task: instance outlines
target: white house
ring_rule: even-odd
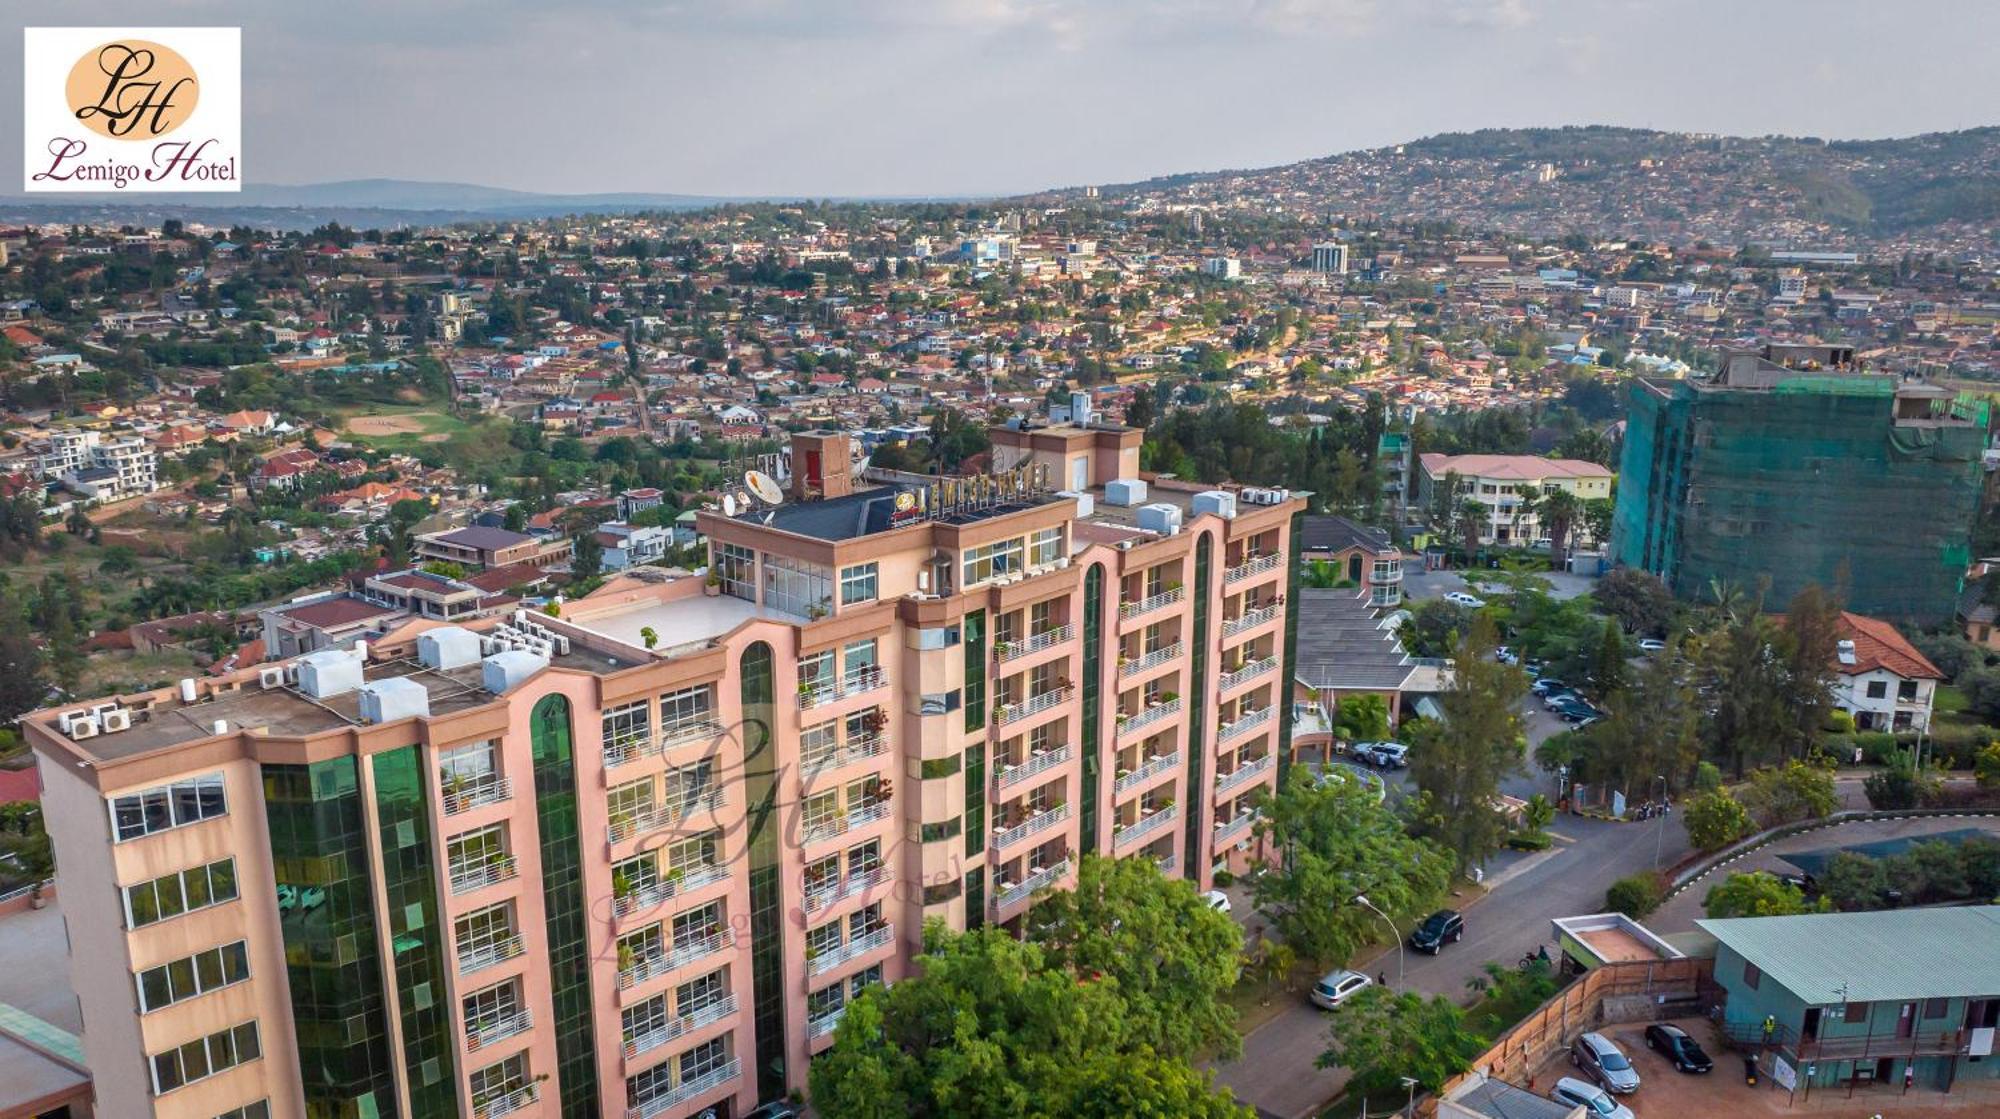
[[[1836,655],[1834,696],[1836,705],[1853,716],[1858,729],[1874,731],[1928,730],[1936,686],[1945,676],[1888,622],[1843,611],[1840,621],[1840,639]]]

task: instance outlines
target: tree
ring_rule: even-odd
[[[1395,993],[1381,987],[1368,987],[1345,1002],[1331,1025],[1328,1047],[1315,1062],[1321,1068],[1348,1068],[1353,1074],[1350,1091],[1379,1096],[1397,1087],[1404,1076],[1417,1081],[1421,1090],[1435,1091],[1451,1078],[1469,1069],[1471,1060],[1486,1048],[1487,1040],[1466,1026],[1463,1009],[1445,996],[1424,997],[1412,992]]]
[[[1342,698],[1336,709],[1333,729],[1336,738],[1348,742],[1379,741],[1387,738],[1390,733],[1387,702],[1377,693],[1365,693]]]
[[[1438,697],[1442,718],[1423,721],[1413,735],[1411,771],[1420,794],[1413,815],[1419,830],[1443,844],[1455,857],[1454,871],[1461,873],[1499,848],[1507,836],[1507,823],[1497,807],[1501,777],[1518,770],[1524,750],[1521,717],[1515,706],[1527,692],[1526,678],[1519,668],[1495,661],[1496,633],[1492,619],[1478,614],[1456,648],[1452,688]]]
[[[1698,795],[1684,804],[1682,810],[1682,821],[1692,845],[1699,851],[1708,852],[1718,850],[1755,831],[1755,824],[1746,808],[1725,790],[1716,790]]]
[[[1431,910],[1449,887],[1451,858],[1429,841],[1409,837],[1397,816],[1358,781],[1315,783],[1303,770],[1294,770],[1257,825],[1281,854],[1279,865],[1257,878],[1252,889],[1258,906],[1271,915],[1282,937],[1302,957],[1324,965],[1344,963],[1360,948],[1384,932],[1379,919],[1352,899],[1363,894],[1394,921],[1413,919]]]
[[[0,613],[6,622],[0,625],[0,723],[11,724],[22,715],[41,706],[48,695],[48,682],[43,670],[43,656],[31,631],[21,620],[17,609],[9,604]]]
[[[828,1119],[1008,1119],[1022,1115],[1075,1115],[1106,1119],[1128,1114],[1195,1115],[1208,1119],[1247,1119],[1247,1114],[1185,1064],[1158,1056],[1126,1023],[1124,1003],[1113,980],[1082,976],[1049,964],[1041,948],[991,926],[960,935],[934,921],[925,928],[925,950],[913,975],[890,987],[873,986],[848,1003],[830,1049],[813,1062],[809,1080],[815,1109]]]
[[[1580,732],[1585,745],[1585,779],[1604,782],[1630,796],[1652,795],[1658,777],[1665,777],[1669,790],[1682,788],[1699,754],[1698,709],[1688,689],[1680,681],[1685,664],[1662,652],[1643,665],[1628,686],[1611,693],[1605,704],[1605,719]]]
[[[1779,700],[1785,712],[1785,756],[1802,759],[1818,744],[1834,702],[1834,674],[1838,645],[1845,631],[1840,600],[1810,583],[1791,599],[1784,620],[1784,640],[1779,644],[1785,659]]]
[[[587,579],[598,575],[602,568],[603,546],[597,539],[594,531],[588,531],[574,539],[574,553],[571,565],[572,573],[580,579]]]
[[[1622,688],[1626,671],[1626,654],[1623,634],[1618,622],[1611,618],[1606,618],[1593,660],[1589,680],[1600,699],[1614,694]]]
[[[1855,852],[1841,851],[1831,857],[1818,881],[1823,895],[1842,912],[1871,909],[1877,906],[1889,886],[1882,861]]]
[[[1839,802],[1830,765],[1813,764],[1794,760],[1781,765],[1755,771],[1741,793],[1742,805],[1766,828],[1809,819],[1823,818],[1836,810]]]
[[[1784,883],[1768,872],[1759,872],[1730,874],[1723,882],[1711,887],[1704,899],[1704,907],[1709,918],[1794,915],[1829,910],[1831,906],[1810,904],[1798,887]]]
[[[1053,892],[1032,910],[1031,940],[1043,949],[1047,964],[1085,975],[1114,979],[1124,1004],[1125,1024],[1163,1056],[1187,1060],[1208,1049],[1232,1056],[1240,1041],[1226,996],[1239,977],[1242,960],[1242,930],[1233,920],[1209,907],[1188,881],[1165,878],[1151,860],[1083,856],[1075,889]]]
[[[1662,896],[1661,879],[1657,872],[1648,871],[1626,876],[1615,881],[1606,892],[1606,908],[1636,919],[1642,918],[1659,905]]]
[[[1787,669],[1777,650],[1770,624],[1754,608],[1735,611],[1725,606],[1725,622],[1702,638],[1698,661],[1704,689],[1714,700],[1705,730],[1710,749],[1739,779],[1751,764],[1776,758],[1789,736],[1785,699]]]
[[[1887,767],[1872,774],[1865,779],[1863,787],[1871,808],[1880,811],[1910,809],[1933,803],[1943,794],[1942,781],[1934,775],[1917,771],[1914,753],[1908,750],[1897,750]]]
[[[1978,751],[1974,760],[1974,773],[1978,786],[1983,789],[2000,788],[2000,741],[1987,745]]]
[[[1558,569],[1566,569],[1570,536],[1583,514],[1583,505],[1574,493],[1566,489],[1558,487],[1546,490],[1532,500],[1531,506],[1551,544],[1551,563]]]
[[[1529,798],[1522,811],[1522,820],[1524,828],[1529,832],[1538,834],[1544,832],[1554,820],[1556,812],[1555,806],[1545,794],[1537,793]]]

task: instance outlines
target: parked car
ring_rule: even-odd
[[[1518,653],[1510,647],[1500,646],[1495,651],[1495,658],[1499,663],[1513,665],[1518,663]]]
[[[1549,1093],[1550,1099],[1571,1106],[1582,1106],[1588,1119],[1637,1119],[1631,1109],[1618,1102],[1596,1085],[1572,1078],[1565,1077],[1558,1080]]]
[[[1544,692],[1542,700],[1545,707],[1552,711],[1557,710],[1566,704],[1577,702],[1582,702],[1581,696],[1576,693],[1565,688],[1560,688]]]
[[[1602,713],[1589,703],[1579,700],[1560,704],[1555,709],[1555,713],[1566,722],[1580,724],[1596,721],[1600,718]]]
[[[1623,1095],[1636,1091],[1640,1085],[1639,1075],[1623,1052],[1608,1037],[1596,1032],[1582,1034],[1571,1048],[1571,1062],[1610,1092]]]
[[[1323,1009],[1333,1010],[1362,990],[1372,985],[1374,981],[1364,974],[1346,968],[1328,973],[1316,982],[1309,995],[1310,1002]]]
[[[1663,1054],[1681,1073],[1706,1074],[1713,1070],[1713,1062],[1696,1041],[1683,1030],[1671,1024],[1655,1023],[1647,1027],[1645,1037],[1648,1047]]]
[[[1455,943],[1462,939],[1464,932],[1464,919],[1460,913],[1447,909],[1432,914],[1416,927],[1409,936],[1407,944],[1414,949],[1436,955],[1446,943]]]
[[[744,1119],[798,1119],[800,1112],[795,1106],[787,1102],[773,1102],[761,1106],[745,1115]]]
[[[1447,592],[1442,596],[1443,600],[1470,609],[1476,609],[1484,607],[1487,603],[1482,599],[1469,593],[1461,591]]]
[[[1781,883],[1799,889],[1807,898],[1816,898],[1820,892],[1820,885],[1812,874],[1800,871],[1782,874],[1778,876]]]
[[[1389,741],[1357,743],[1353,755],[1358,759],[1384,769],[1398,769],[1407,765],[1408,747],[1400,743]]]
[[[1203,895],[1203,899],[1210,908],[1225,914],[1232,912],[1232,904],[1227,895],[1220,890],[1210,890]]]
[[[1530,689],[1536,696],[1545,696],[1554,691],[1565,691],[1568,687],[1560,680],[1553,677],[1543,676],[1536,679],[1530,684]]]
[[[1665,650],[1666,644],[1663,640],[1654,638],[1645,638],[1638,641],[1638,648],[1645,653],[1657,653]]]

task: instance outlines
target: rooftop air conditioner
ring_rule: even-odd
[[[131,725],[132,712],[128,709],[116,708],[105,713],[100,720],[101,729],[105,733],[113,733],[128,730]]]
[[[259,681],[260,687],[267,690],[282,687],[286,682],[287,673],[283,667],[271,666],[259,669]]]
[[[97,720],[87,715],[81,715],[69,723],[67,730],[68,735],[74,740],[81,740],[95,736],[101,731]]]

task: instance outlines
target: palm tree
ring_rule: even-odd
[[[1462,549],[1469,563],[1478,549],[1489,511],[1486,505],[1468,496],[1460,502],[1455,511],[1455,522],[1461,539]]]
[[[1545,491],[1531,501],[1530,506],[1540,521],[1551,543],[1552,566],[1560,570],[1566,567],[1569,541],[1571,533],[1583,514],[1583,506],[1575,494],[1566,489],[1554,488]]]

